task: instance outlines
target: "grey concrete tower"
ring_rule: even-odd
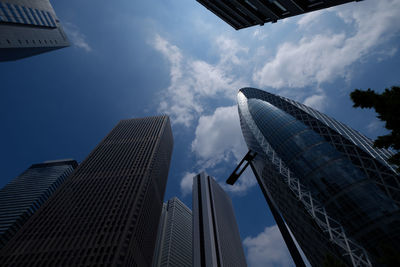
[[[94,149],[60,188],[31,218],[0,252],[0,262],[5,266],[151,266],[158,226],[168,174],[173,144],[173,138],[169,118],[165,116],[152,117],[124,120],[120,121],[116,126]]]
[[[194,177],[193,182],[193,267],[240,267],[247,266],[232,204],[231,200],[224,190],[218,184],[213,178],[202,172]]]
[[[69,42],[51,5],[49,0],[0,0],[0,61],[7,61],[19,59],[69,46]]]
[[[60,160],[58,161],[49,161],[42,163],[32,165],[25,171],[10,182],[0,190],[0,249],[8,242],[23,225],[45,202],[69,176],[77,166],[76,160]]]
[[[197,0],[197,1],[227,23],[237,30],[256,25],[264,25],[264,23],[272,22],[289,17],[317,10],[355,1],[362,1],[360,0],[262,0]]]
[[[153,259],[153,267],[183,267],[192,265],[192,211],[181,201],[175,197],[164,203],[157,237],[157,242]]]

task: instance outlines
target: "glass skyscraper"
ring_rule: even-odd
[[[0,61],[16,60],[22,58],[58,49],[69,46],[69,42],[51,5],[49,0],[0,0]]]
[[[153,267],[177,267],[181,266],[184,267],[192,265],[192,211],[181,201],[175,197],[163,204],[163,209],[159,225],[157,240],[153,261]]]
[[[142,267],[151,266],[157,232],[167,180],[173,144],[173,138],[169,118],[165,116],[152,117],[123,120],[102,140],[57,191],[7,244],[0,252],[0,265],[9,266],[138,266]]]
[[[193,182],[193,208],[193,267],[218,267],[222,266],[237,267],[247,267],[239,232],[235,217],[231,199],[212,177],[203,172],[194,177]]]
[[[24,224],[46,201],[68,177],[77,166],[76,160],[61,160],[59,161],[49,161],[33,165],[6,185],[0,191],[0,249],[6,244]]]
[[[399,177],[387,160],[393,154],[387,150],[374,148],[370,139],[341,123],[309,107],[289,99],[252,88],[242,88],[238,94],[238,104],[241,127],[248,148],[258,154],[254,160],[255,171],[260,178],[260,185],[272,200],[273,204],[279,211],[310,262],[314,266],[321,266],[327,256],[333,256],[347,264],[355,266],[363,266],[378,265],[383,254],[382,248],[389,246],[397,250],[400,246],[400,188]]]

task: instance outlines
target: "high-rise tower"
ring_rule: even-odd
[[[266,0],[262,1],[258,0],[234,0],[230,1],[224,0],[197,0],[197,1],[227,23],[237,30],[256,25],[264,25],[264,23],[275,22],[278,20],[297,15],[338,5],[359,0],[277,0]]]
[[[49,161],[42,163],[34,164],[0,190],[0,249],[8,242],[23,225],[59,187],[73,171],[77,166],[76,160],[60,160],[58,161]]]
[[[181,201],[175,197],[163,204],[163,210],[160,221],[155,252],[153,260],[153,267],[165,267],[192,266],[192,211]]]
[[[52,197],[32,217],[7,245],[0,252],[0,262],[7,266],[124,266],[151,266],[157,231],[167,179],[173,144],[171,127],[168,116],[153,117],[123,120],[105,137]]]
[[[51,5],[49,0],[0,0],[0,61],[7,61],[14,60],[58,49],[69,46],[69,42]]]
[[[400,188],[399,177],[391,166],[387,163],[387,158],[392,154],[389,150],[373,148],[372,141],[358,132],[331,118],[313,109],[289,99],[271,94],[254,88],[242,88],[238,94],[239,115],[243,134],[248,148],[257,154],[254,160],[255,172],[260,177],[259,184],[279,211],[309,260],[313,266],[321,266],[327,255],[335,256],[349,265],[358,266],[377,264],[383,253],[382,248],[389,246],[395,248],[400,247]]]
[[[202,172],[194,177],[193,182],[193,267],[218,267],[222,266],[237,267],[243,267],[247,266],[231,200],[224,190],[218,184],[213,178]]]

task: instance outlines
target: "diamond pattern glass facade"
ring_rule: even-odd
[[[320,266],[328,254],[335,256],[350,264],[356,265],[358,259],[365,265],[369,265],[371,258],[374,263],[380,254],[378,246],[382,244],[389,244],[394,247],[399,247],[400,232],[399,221],[400,217],[398,193],[399,189],[399,177],[387,162],[391,152],[387,150],[373,148],[371,140],[356,131],[333,119],[313,109],[289,99],[271,94],[254,88],[242,88],[238,95],[239,109],[242,131],[249,149],[258,152],[255,162],[257,173],[262,179],[262,185],[272,198],[312,265]],[[344,257],[345,253],[350,257]]]
[[[0,262],[7,266],[151,266],[157,231],[167,179],[173,144],[171,127],[168,116],[159,116],[137,119],[123,120],[105,137],[52,197],[48,201],[0,252]]]

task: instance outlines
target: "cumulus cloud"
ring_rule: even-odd
[[[172,123],[182,124],[186,126],[190,126],[192,122],[202,114],[204,109],[203,104],[204,99],[219,96],[234,99],[236,91],[240,88],[243,83],[239,82],[239,78],[228,71],[232,70],[230,66],[240,62],[238,54],[247,52],[247,49],[239,46],[236,41],[221,36],[217,38],[216,43],[221,55],[217,64],[211,64],[205,61],[184,57],[180,49],[176,46],[171,44],[165,39],[157,34],[152,43],[153,47],[163,55],[168,61],[170,65],[170,71],[171,83],[163,97],[159,107],[159,112],[166,113],[172,117]]]
[[[218,107],[210,116],[201,116],[195,131],[195,138],[192,144],[192,150],[198,158],[199,165],[205,168],[212,168],[217,164],[223,162],[239,162],[247,152],[247,147],[245,143],[241,132],[238,113],[237,106],[229,106],[227,107]],[[234,186],[228,186],[222,180],[221,184],[225,190],[235,193],[241,194],[245,193],[248,189],[256,184],[256,181],[249,167],[249,169],[243,173],[241,178],[236,182]]]
[[[186,172],[183,177],[180,183],[180,187],[181,189],[182,195],[185,196],[191,193],[192,191],[193,178],[196,174],[197,173],[187,172]]]
[[[327,105],[327,96],[322,93],[320,94],[318,94],[312,95],[306,98],[303,103],[306,105],[311,107],[320,111],[324,111]]]
[[[249,267],[276,267],[295,266],[287,249],[283,239],[279,231],[278,227],[275,225],[270,227],[266,227],[264,231],[254,237],[246,237],[243,242],[244,245],[247,251],[247,259]]]
[[[400,2],[395,0],[383,0],[379,1],[367,1],[354,5],[349,5],[344,8],[337,8],[335,14],[354,31],[341,32],[332,34],[329,30],[323,33],[313,33],[313,35],[303,37],[297,42],[286,42],[279,46],[275,56],[253,75],[253,80],[261,86],[269,86],[277,88],[288,87],[303,87],[324,82],[330,82],[337,78],[341,77],[348,78],[350,67],[356,62],[362,59],[374,50],[379,45],[389,40],[400,32]],[[299,27],[309,24],[312,19],[320,14],[316,14],[308,15],[299,20]]]
[[[65,22],[64,25],[64,29],[69,39],[73,44],[75,46],[84,50],[88,52],[92,51],[92,49],[90,45],[88,43],[84,34],[80,32],[79,28],[75,25],[69,22]]]
[[[246,145],[244,142],[241,131],[240,126],[237,106],[230,106],[226,107],[218,107],[214,112],[214,113],[208,116],[201,116],[195,131],[195,138],[192,144],[192,150],[198,158],[202,160],[202,165],[209,167],[214,165],[219,162],[228,160],[233,157],[236,161],[241,159],[247,151]]]

